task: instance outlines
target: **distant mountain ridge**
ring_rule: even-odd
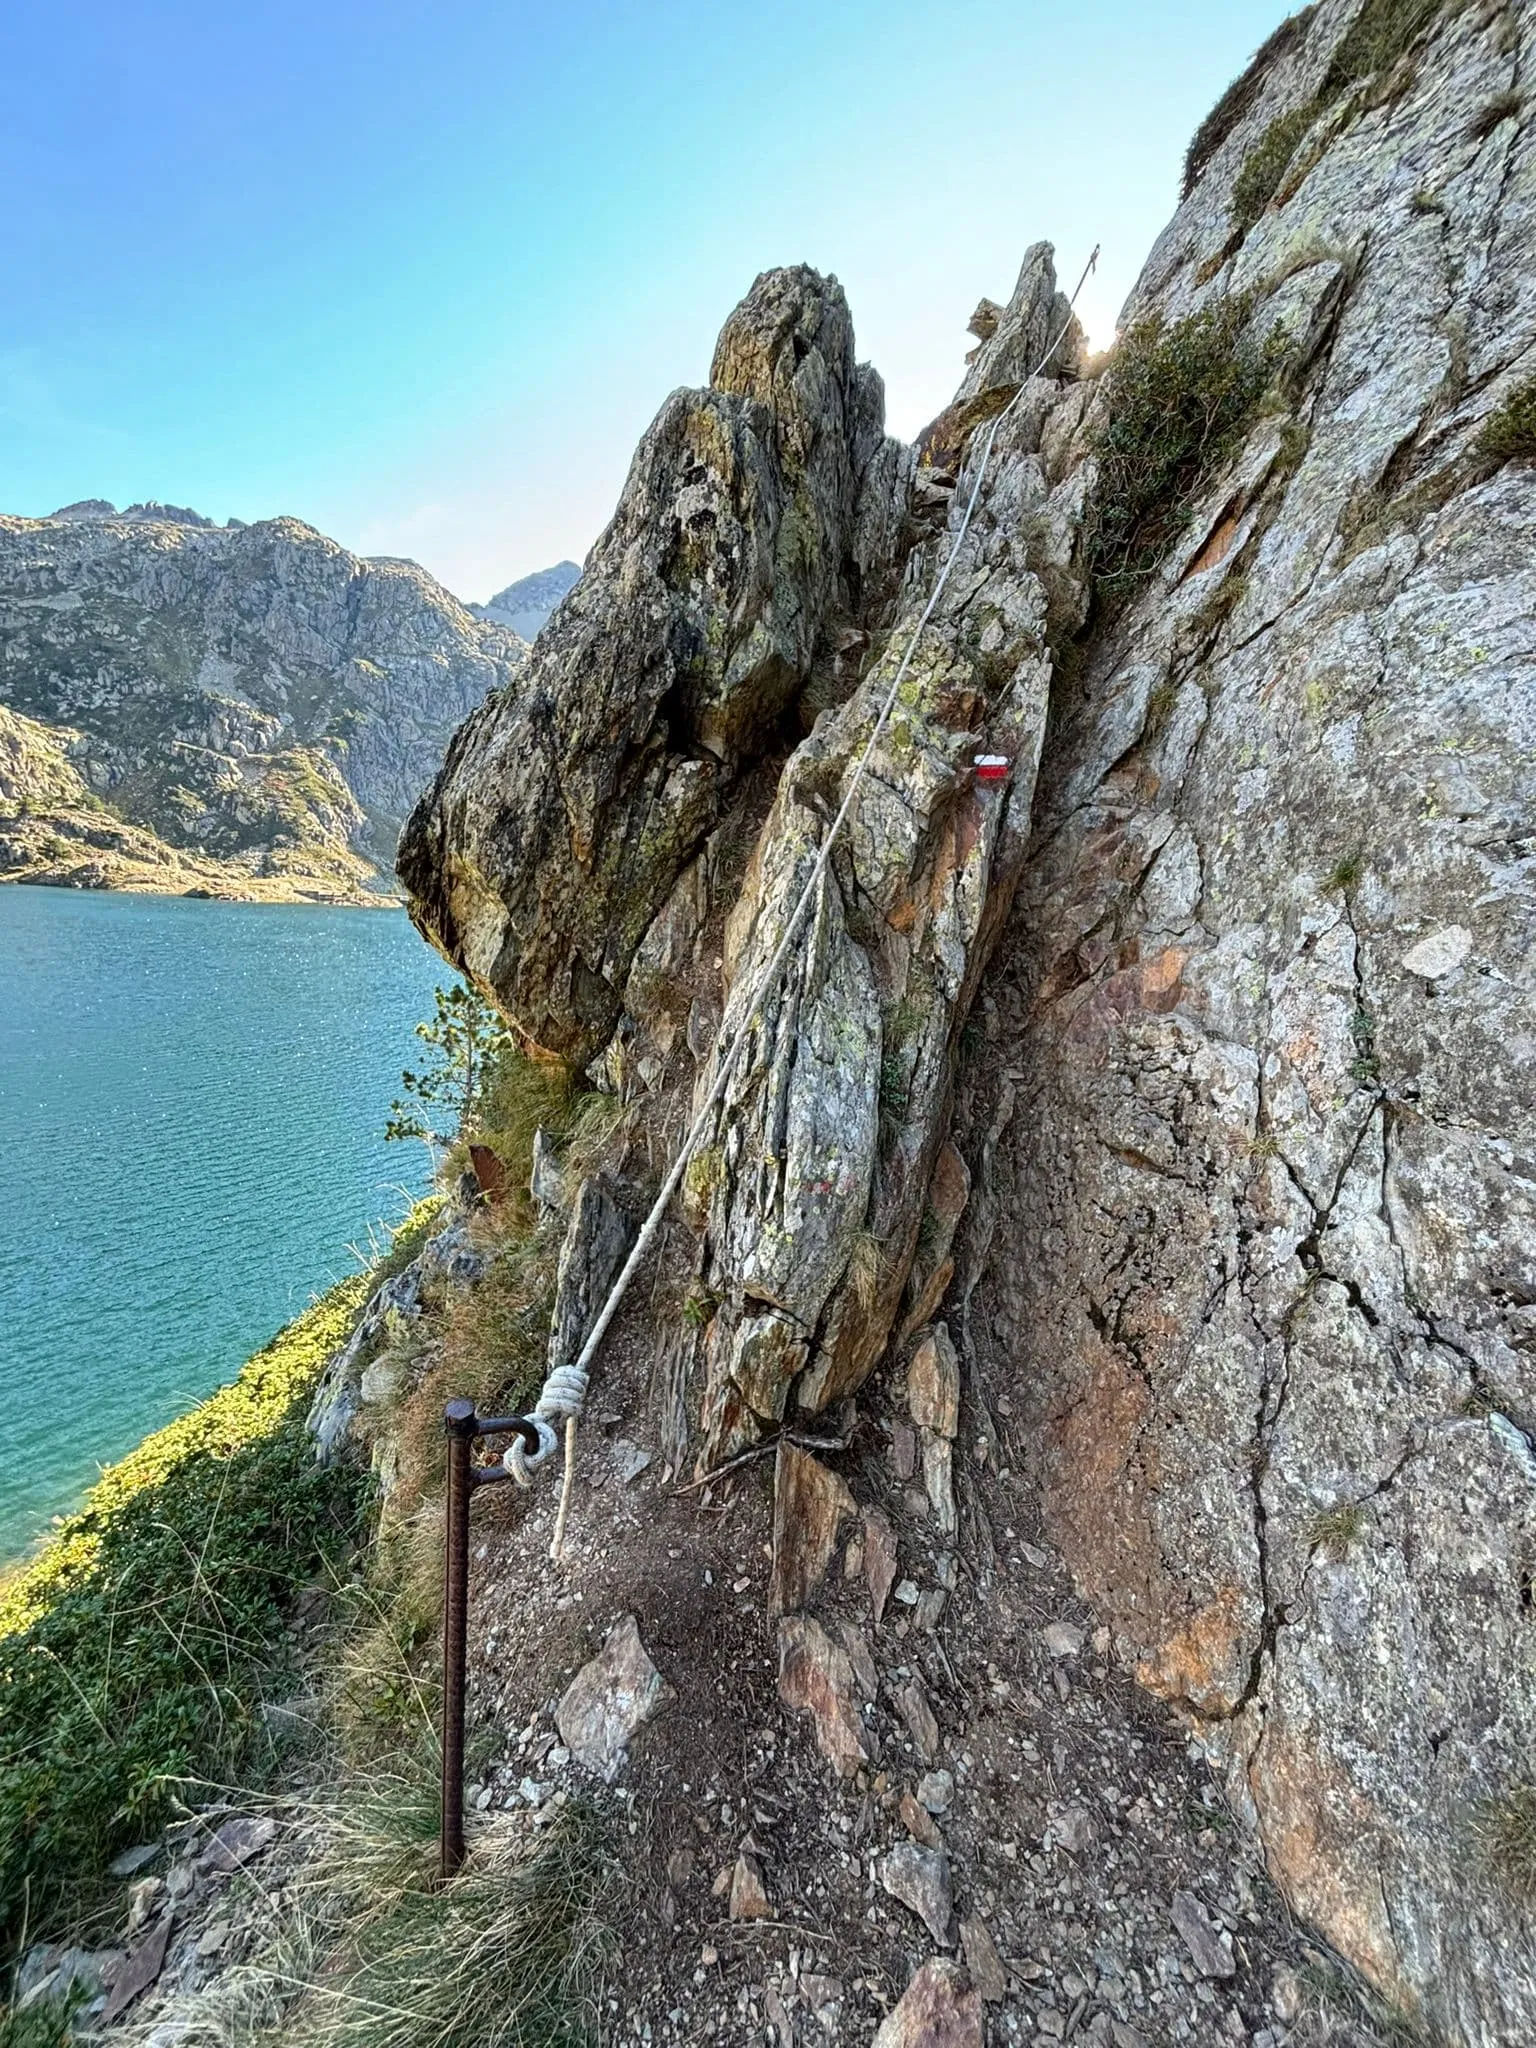
[[[296,518],[216,525],[191,509],[148,502],[117,511],[107,500],[83,500],[43,520],[0,516],[0,753],[0,878],[239,895],[363,898],[382,889],[401,819],[436,770],[449,735],[488,693],[509,683],[527,648],[502,622],[474,615],[414,562],[359,558]]]
[[[514,582],[495,595],[483,606],[470,605],[469,610],[478,618],[505,626],[530,642],[580,577],[582,571],[577,564],[566,559],[549,569],[533,573]]]

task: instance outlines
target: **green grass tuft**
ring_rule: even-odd
[[[1338,1553],[1346,1552],[1363,1538],[1368,1525],[1366,1510],[1358,1502],[1346,1502],[1319,1513],[1314,1519],[1309,1530],[1309,1540],[1313,1547],[1330,1549]]]
[[[1100,597],[1113,608],[1128,600],[1156,570],[1184,527],[1191,498],[1234,449],[1290,355],[1290,342],[1277,331],[1261,342],[1245,334],[1252,301],[1238,294],[1167,326],[1156,318],[1134,325],[1120,341],[1106,381],[1107,413],[1094,441],[1099,483],[1087,526],[1087,561]]]
[[[1479,436],[1478,446],[1482,453],[1498,462],[1536,458],[1536,375],[1518,385],[1510,396],[1486,421]]]
[[[1264,211],[1280,185],[1298,147],[1324,109],[1315,99],[1273,119],[1244,161],[1233,186],[1232,211],[1236,224],[1245,231]]]
[[[1443,13],[1461,5],[1463,0],[1366,0],[1335,51],[1320,86],[1311,99],[1272,120],[1245,160],[1233,185],[1232,212],[1237,228],[1247,231],[1279,189],[1304,137],[1327,111],[1348,92],[1374,81],[1380,87],[1423,32]]]

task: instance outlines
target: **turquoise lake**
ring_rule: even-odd
[[[397,1219],[428,1182],[425,1148],[382,1140],[389,1102],[418,1045],[412,1028],[450,972],[398,912],[222,903],[9,886],[0,888],[0,1559],[20,1552],[110,1461],[205,1396],[322,1289],[355,1269],[371,1228]]]

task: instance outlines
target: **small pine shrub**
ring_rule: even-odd
[[[1289,357],[1291,344],[1277,331],[1261,342],[1245,334],[1252,301],[1237,294],[1168,326],[1155,318],[1136,324],[1120,341],[1106,384],[1107,414],[1094,443],[1099,483],[1087,527],[1087,562],[1100,598],[1113,608],[1128,600],[1156,570],[1183,528],[1192,496],[1233,450]]]
[[[1486,421],[1480,434],[1478,445],[1481,452],[1497,462],[1536,458],[1536,375],[1518,386],[1507,400]]]

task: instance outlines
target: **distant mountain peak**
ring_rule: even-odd
[[[547,619],[580,577],[582,569],[575,563],[565,559],[553,567],[522,577],[496,594],[483,606],[473,605],[467,607],[473,615],[508,627],[524,639],[531,641]]]
[[[120,511],[109,500],[94,498],[75,502],[57,509],[49,517],[54,520],[82,523],[97,520],[113,520],[137,523],[164,523],[211,529],[218,523],[192,509],[151,500],[131,504]],[[238,526],[244,522],[230,521],[231,526]]]

